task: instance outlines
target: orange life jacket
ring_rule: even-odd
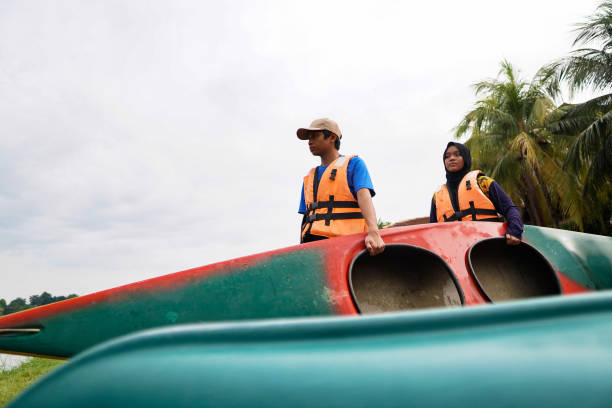
[[[318,187],[315,192],[315,184],[316,168],[312,168],[304,180],[304,195],[307,212],[307,218],[302,230],[302,239],[307,233],[330,238],[367,231],[367,227],[357,201],[351,192],[348,184],[347,171],[350,159],[356,156],[341,156],[329,165],[320,177]]]
[[[489,198],[483,193],[478,184],[478,176],[482,175],[481,170],[474,170],[465,175],[458,186],[458,202],[460,211],[456,212],[453,207],[450,196],[446,184],[442,186],[440,190],[435,193],[435,201],[437,217],[438,222],[463,221],[500,221],[502,220]]]

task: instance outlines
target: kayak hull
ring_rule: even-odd
[[[236,323],[179,326],[142,332],[108,342],[82,354],[33,386],[11,404],[10,408],[85,406],[209,407],[216,406],[250,407],[375,406],[386,407],[415,406],[446,407],[450,406],[599,407],[609,406],[612,383],[612,294],[608,292],[569,297],[554,297],[461,309],[445,309],[348,318],[329,317],[325,318],[255,321]]]

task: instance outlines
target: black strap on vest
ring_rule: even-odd
[[[362,212],[338,213],[328,213],[330,212],[322,214],[312,214],[308,216],[308,221],[311,222],[325,220],[325,225],[328,226],[330,225],[330,220],[340,220],[355,219],[359,219],[363,218]]]
[[[304,217],[304,221],[302,225],[302,232],[307,227],[307,231],[302,235],[303,237],[310,235],[313,223],[309,220],[311,211],[315,211],[310,209],[310,204]],[[314,172],[313,185],[313,197],[315,201],[317,199],[318,189],[320,181],[319,172],[317,167]]]
[[[318,189],[320,182],[320,178],[319,171],[318,167],[315,169],[313,183],[313,197],[315,201],[317,198],[318,193]],[[306,235],[310,235],[311,230],[313,225],[311,221],[308,221],[310,215],[310,211],[307,211],[307,217],[308,229],[306,233]]]
[[[328,201],[320,201],[309,204],[308,209],[309,214],[307,220],[310,224],[309,233],[313,222],[321,220],[325,220],[325,225],[329,227],[331,220],[335,220],[358,219],[363,218],[362,212],[333,213],[333,208],[359,208],[358,202],[348,201],[335,201],[333,195],[330,195]],[[327,208],[327,213],[319,214],[315,214],[314,211],[320,208]]]
[[[311,211],[315,210],[319,208],[329,208],[330,206],[333,208],[359,208],[359,203],[352,201],[331,201],[332,196],[330,196],[330,201],[320,201],[312,203],[307,205],[307,211]]]
[[[496,222],[503,221],[503,217],[499,216],[496,210],[475,208],[474,201],[469,201],[470,208],[455,212],[448,218],[444,213],[443,217],[445,222],[458,221],[462,221],[463,218],[467,216],[471,216],[473,221],[494,221]],[[490,215],[495,216],[494,218],[478,219],[475,217],[478,215]]]
[[[315,170],[314,174],[313,185],[313,197],[314,201],[317,201],[318,188],[320,183],[320,176],[318,170],[318,166]]]

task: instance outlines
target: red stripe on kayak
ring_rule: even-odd
[[[568,295],[584,293],[592,292],[593,291],[579,284],[573,280],[556,270],[558,276],[563,290],[563,295]]]
[[[189,285],[195,282],[199,282],[212,276],[217,276],[252,264],[261,262],[275,255],[293,251],[300,247],[293,246],[221,262],[177,272],[129,284],[62,301],[18,312],[0,317],[0,328],[11,328],[45,319],[62,313],[80,309],[111,300],[119,300],[132,293],[173,289]]]

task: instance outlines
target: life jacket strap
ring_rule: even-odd
[[[330,195],[328,201],[320,201],[309,204],[308,207],[309,214],[307,219],[310,224],[309,233],[313,222],[321,220],[325,220],[325,225],[329,227],[331,220],[343,220],[364,218],[361,212],[333,213],[333,208],[359,208],[359,203],[352,201],[334,201],[334,195]],[[318,208],[327,208],[327,213],[319,214],[312,213]]]
[[[455,212],[448,218],[445,214],[443,217],[445,222],[458,221],[462,221],[463,218],[467,216],[471,216],[473,221],[503,221],[503,217],[499,217],[496,210],[475,208],[473,201],[469,201],[470,208]],[[496,217],[483,219],[478,220],[476,215],[491,215]]]
[[[352,201],[319,201],[312,203],[308,204],[307,209],[309,211],[313,211],[319,208],[359,208],[359,203]]]
[[[449,217],[448,218],[446,214],[443,214],[444,221],[446,222],[461,221],[461,219],[462,218],[458,217],[458,212],[455,212]]]
[[[310,223],[317,221],[324,220],[326,221],[326,225],[329,225],[329,220],[340,220],[355,219],[359,219],[364,218],[362,212],[350,212],[348,213],[335,213],[313,214],[309,215],[307,218]]]

